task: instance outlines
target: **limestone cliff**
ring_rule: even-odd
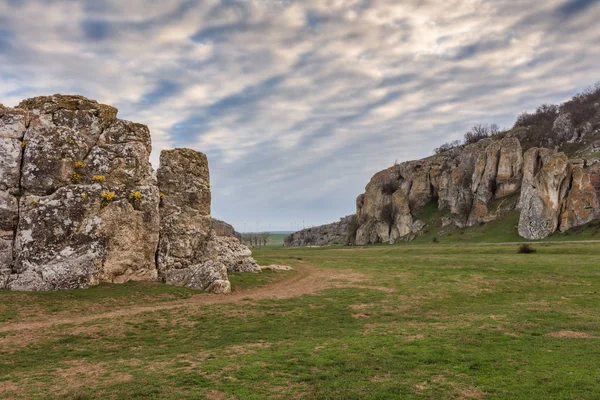
[[[517,137],[509,135],[499,140],[488,139],[421,160],[407,162],[394,166],[375,175],[366,187],[366,192],[357,198],[358,229],[356,235],[356,244],[362,245],[370,243],[410,240],[422,233],[428,226],[419,218],[429,204],[444,214],[444,225],[454,225],[464,227],[491,221],[499,217],[498,207],[490,208],[491,204],[500,202],[505,205],[503,211],[520,210],[519,235],[529,239],[542,239],[559,230],[564,231],[576,226],[586,224],[600,215],[600,160],[569,160],[564,153],[542,148],[532,148],[524,153]],[[519,201],[511,201],[516,196],[520,196]]]
[[[150,132],[146,126],[118,119],[116,109],[79,96],[54,96],[25,100],[15,108],[0,107],[0,289],[39,291],[84,288],[103,282],[121,283],[134,280],[152,281],[156,280],[219,292],[228,292],[227,268],[217,256],[210,214],[210,195],[207,157],[193,150],[181,149],[163,153],[157,178],[149,162],[151,147]]]

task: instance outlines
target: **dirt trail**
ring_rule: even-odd
[[[202,305],[233,303],[250,300],[258,300],[271,299],[276,300],[296,297],[308,294],[313,294],[328,288],[341,287],[368,287],[360,283],[368,280],[368,276],[352,270],[324,269],[307,264],[300,266],[294,267],[297,272],[294,276],[272,284],[253,289],[238,291],[228,295],[219,295],[199,294],[184,300],[178,300],[147,306],[134,306],[126,307],[110,312],[61,318],[49,318],[45,320],[30,322],[15,322],[0,324],[0,332],[10,332],[44,328],[65,324],[79,324],[102,319],[109,319],[134,315],[141,313]]]

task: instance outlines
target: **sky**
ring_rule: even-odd
[[[205,0],[0,0],[0,103],[13,107],[25,98],[56,93],[79,94],[119,108],[119,117],[148,125],[153,135],[152,163],[157,167],[160,150],[185,146],[208,154],[213,196],[212,215],[231,223],[240,231],[293,230],[334,221],[355,211],[355,201],[375,172],[402,161],[429,156],[438,145],[459,138],[476,123],[493,123],[509,128],[520,111],[533,110],[543,103],[560,103],[600,79],[600,1],[585,0]]]

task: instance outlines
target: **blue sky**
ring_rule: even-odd
[[[120,117],[149,125],[152,133],[155,165],[161,148],[190,147],[206,153],[210,160],[213,194],[213,215],[234,224],[238,230],[286,230],[330,222],[354,212],[355,200],[373,174],[397,161],[425,157],[442,142],[460,138],[474,123],[494,123],[509,127],[520,110],[532,110],[542,103],[559,102],[599,80],[600,50],[600,1],[580,0],[459,0],[434,1],[422,0],[105,0],[0,0],[0,103],[13,107],[23,98],[56,93],[80,94],[120,108]]]

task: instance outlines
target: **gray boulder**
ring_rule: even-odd
[[[261,269],[253,258],[251,250],[234,237],[222,236],[218,236],[214,235],[208,246],[213,248],[209,252],[212,254],[216,254],[216,261],[225,265],[228,272],[233,272],[237,273],[242,272],[259,273]]]

